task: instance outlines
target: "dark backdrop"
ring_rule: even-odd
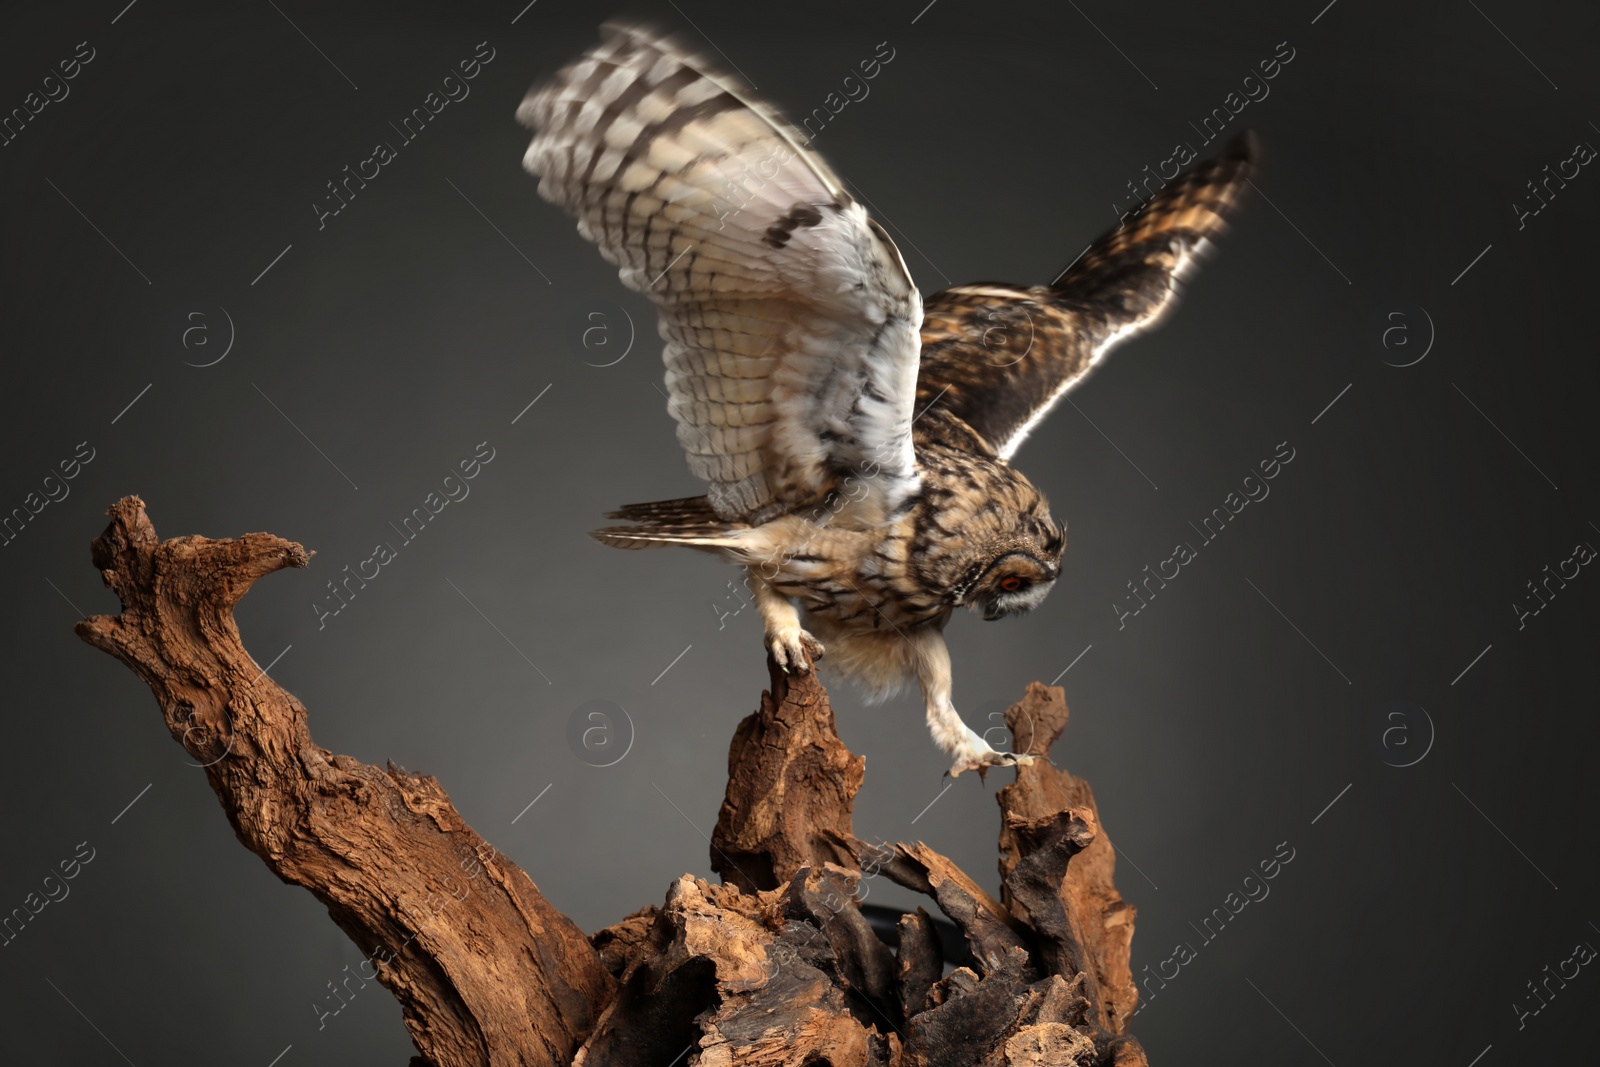
[[[1064,685],[1074,718],[1057,756],[1093,782],[1138,922],[1133,965],[1152,994],[1134,1026],[1156,1063],[1570,1062],[1600,985],[1573,953],[1596,929],[1593,648],[1600,578],[1579,563],[1600,540],[1593,482],[1593,266],[1600,179],[1573,146],[1600,143],[1593,51],[1600,15],[1579,3],[996,3],[747,5],[681,0],[651,14],[707,38],[790,114],[808,113],[885,41],[894,57],[816,142],[876,208],[925,291],[979,279],[1046,281],[1124,208],[1128,183],[1184,142],[1210,153],[1195,125],[1277,52],[1293,57],[1230,125],[1262,134],[1260,188],[1167,325],[1123,350],[1030,440],[1017,459],[1071,525],[1064,577],[1046,605],[1023,620],[952,623],[958,705],[979,724],[1036,678]],[[528,870],[553,903],[591,932],[652,901],[685,869],[704,875],[729,738],[765,683],[755,611],[731,615],[730,568],[693,553],[620,554],[584,536],[608,507],[695,492],[665,415],[652,315],[523,174],[515,108],[528,84],[589,44],[609,7],[567,0],[451,6],[111,2],[10,14],[0,51],[0,108],[64,90],[0,147],[6,350],[0,512],[62,492],[0,548],[7,674],[1,912],[19,906],[61,860],[88,854],[69,890],[0,950],[0,1033],[16,1063],[399,1063],[411,1049],[392,998],[375,984],[318,1027],[330,983],[361,956],[305,891],[279,884],[235,841],[193,758],[171,742],[143,684],[71,634],[77,614],[115,611],[86,551],[113,499],[139,492],[163,536],[273,531],[317,550],[312,567],[264,580],[238,612],[252,654],[310,707],[315,738],[330,749],[438,775],[469,822]],[[915,695],[870,708],[842,683],[833,692],[843,739],[869,761],[855,822],[863,837],[920,838],[993,882],[996,780],[943,783]],[[318,620],[326,582],[356,563],[483,441],[493,461],[348,607]],[[320,220],[312,205],[483,41],[494,58],[340,214]],[[568,721],[590,699],[628,710],[632,748],[615,767],[591,767],[568,745]],[[1213,543],[1192,529],[1285,441],[1295,457]],[[1277,852],[1294,857],[1217,935],[1202,922]],[[1134,616],[1128,586],[1186,540],[1198,554]],[[578,343],[592,311],[614,332],[603,355]],[[43,81],[76,52],[91,57],[67,83]]]

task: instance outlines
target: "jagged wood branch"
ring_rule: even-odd
[[[120,615],[88,618],[76,626],[83,639],[123,660],[152,688],[172,735],[199,759],[238,837],[284,881],[307,887],[377,966],[379,978],[399,999],[423,1065],[527,1064],[602,1067],[1145,1067],[1144,1051],[1125,1030],[1137,998],[1128,965],[1133,913],[1113,885],[1114,856],[1087,784],[1040,759],[996,795],[1002,814],[999,900],[925,843],[873,844],[854,837],[851,814],[865,765],[839,741],[825,689],[814,675],[786,676],[769,662],[772,689],[732,739],[727,792],[712,840],[711,864],[723,886],[685,874],[671,885],[664,906],[645,908],[588,939],[544,899],[529,877],[467,827],[436,780],[331,754],[310,740],[304,705],[274,683],[243,649],[231,611],[255,579],[310,560],[303,547],[266,533],[219,541],[187,536],[160,542],[136,496],[111,507],[112,524],[92,545],[94,562],[123,603]],[[1046,755],[1068,720],[1062,691],[1034,684],[1006,717],[1020,750]],[[919,907],[880,937],[856,899],[862,879],[880,874],[926,896],[944,920]]]
[[[564,1067],[590,1030],[614,983],[580,929],[547,902],[529,877],[465,824],[436,780],[394,768],[380,769],[318,747],[309,736],[306,707],[272,680],[242,647],[232,608],[257,579],[283,568],[307,566],[310,555],[302,546],[263,532],[223,541],[191,536],[160,541],[137,496],[113,504],[109,528],[92,543],[92,560],[123,605],[120,615],[87,617],[75,626],[82,639],[122,660],[152,689],[172,735],[198,758],[240,841],[285,882],[304,886],[327,906],[330,916],[372,960],[379,979],[400,1000],[406,1024],[425,1063],[439,1067],[526,1065]]]
[[[866,768],[839,740],[825,690],[816,676],[783,674],[769,662],[771,685],[758,710],[739,725],[730,748],[727,793],[712,838],[710,864],[726,883],[720,887],[687,875],[674,884],[663,907],[646,909],[596,937],[623,989],[581,1054],[579,1063],[667,1067],[671,1064],[866,1067],[1141,1067],[1147,1059],[1125,1028],[1137,996],[1129,969],[1133,911],[1113,885],[1114,856],[1087,784],[1043,760],[1018,770],[1018,780],[1000,791],[1002,896],[998,901],[948,859],[922,843],[878,845],[858,839],[852,831],[853,802]],[[895,953],[873,933],[856,899],[861,879],[879,874],[926,896],[955,925],[969,961],[944,976],[945,953],[926,909],[899,919]],[[1046,756],[1068,721],[1062,690],[1034,684],[1006,717],[1019,749]],[[670,1001],[672,1026],[650,1010]]]

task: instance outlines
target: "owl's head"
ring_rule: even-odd
[[[1025,516],[1021,527],[1015,534],[1000,538],[988,545],[961,600],[988,622],[1029,611],[1042,603],[1058,576],[1065,543],[1065,531],[1045,514]]]

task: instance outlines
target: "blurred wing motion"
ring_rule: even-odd
[[[952,288],[928,298],[922,332],[923,354],[918,390],[918,407],[938,402],[982,435],[1000,458],[1008,461],[1035,426],[1070,391],[1083,381],[1119,342],[1155,325],[1175,307],[1183,279],[1207,245],[1225,229],[1228,214],[1236,207],[1253,171],[1256,153],[1254,134],[1244,133],[1220,156],[1200,163],[1156,193],[1137,215],[1098,239],[1050,286],[1025,288],[993,283]]]
[[[598,45],[524,100],[517,118],[537,131],[525,157],[526,169],[540,177],[539,193],[577,218],[579,231],[619,268],[623,283],[649,296],[659,306],[670,410],[692,471],[709,481],[709,518],[754,523],[822,498],[844,474],[870,464],[882,470],[869,488],[890,509],[917,488],[910,434],[918,359],[921,301],[896,247],[792,126],[729,78],[647,30],[610,24]]]

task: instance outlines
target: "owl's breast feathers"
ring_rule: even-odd
[[[1020,546],[1043,558],[1059,558],[1061,533],[1049,516],[1045,497],[1020,473],[996,459],[991,449],[960,418],[934,409],[918,420],[916,455],[919,488],[894,515],[879,518],[866,509],[844,508],[821,517],[811,511],[795,513],[743,531],[734,555],[784,595],[796,597],[811,615],[823,617],[848,630],[906,631],[930,625],[942,627],[980,572],[996,558]]]

